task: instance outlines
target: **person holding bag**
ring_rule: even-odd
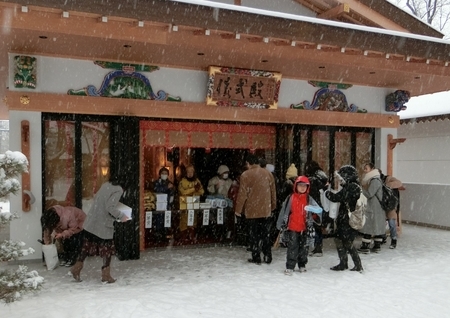
[[[44,245],[48,245],[52,244],[53,239],[60,241],[64,251],[57,257],[61,260],[59,265],[69,267],[75,263],[81,248],[83,224],[87,215],[80,209],[75,207],[69,206],[54,205],[44,211],[41,217],[41,223],[43,231],[43,241]]]
[[[336,193],[328,190],[324,193],[331,202],[340,202],[338,214],[336,220],[336,228],[334,240],[340,261],[338,265],[329,268],[334,271],[342,271],[348,269],[348,252],[351,256],[355,266],[350,270],[352,271],[363,272],[361,260],[357,251],[353,244],[358,232],[351,227],[349,223],[349,210],[351,211],[355,210],[356,204],[362,190],[358,181],[358,174],[355,168],[350,165],[344,165],[336,172],[336,176],[339,178],[342,189]]]
[[[103,184],[95,195],[93,203],[85,221],[83,234],[84,238],[81,252],[75,264],[71,269],[72,276],[77,282],[81,282],[80,273],[83,267],[85,259],[89,256],[100,255],[103,259],[101,282],[114,283],[116,280],[110,276],[110,266],[112,255],[115,255],[114,236],[114,223],[117,219],[124,223],[130,219],[116,207],[124,191],[123,186],[124,181],[112,176],[109,181]]]

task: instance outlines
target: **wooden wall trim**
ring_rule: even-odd
[[[399,128],[400,119],[396,114],[385,114],[334,112],[299,110],[280,108],[273,110],[262,110],[243,108],[208,106],[204,103],[188,102],[171,102],[147,100],[119,99],[99,97],[73,96],[62,94],[55,94],[8,91],[6,95],[9,110],[60,113],[100,115],[131,116],[154,118],[186,119],[197,120],[208,120],[234,122],[297,124],[352,127],[389,128]]]

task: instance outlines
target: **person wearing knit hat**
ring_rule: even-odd
[[[280,188],[280,194],[277,198],[279,207],[284,202],[287,197],[293,193],[294,189],[294,183],[296,179],[298,176],[298,171],[294,163],[292,163],[288,168],[285,175],[286,177],[285,181],[283,183]]]
[[[210,195],[212,195],[223,198],[227,198],[229,190],[232,184],[232,180],[230,179],[229,178],[229,168],[225,165],[220,165],[217,171],[217,175],[210,179],[208,183],[207,189]]]
[[[286,172],[286,180],[293,179],[297,178],[298,174],[298,171],[294,163],[292,163],[289,167]]]

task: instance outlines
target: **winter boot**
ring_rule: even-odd
[[[330,270],[337,271],[343,271],[347,269],[348,269],[348,257],[346,249],[345,249],[341,240],[335,239],[335,243],[336,245],[339,258],[340,262],[339,264],[330,268]]]
[[[397,244],[397,240],[395,239],[391,239],[391,243],[389,247],[391,249],[395,249]]]
[[[363,237],[362,242],[361,247],[357,249],[358,252],[368,254],[366,253],[370,253],[370,248],[369,250],[371,240],[369,239],[364,239]]]
[[[84,263],[80,261],[77,261],[72,267],[70,270],[71,273],[73,277],[77,282],[81,282],[82,281],[80,277],[80,273],[83,267]]]
[[[102,267],[102,279],[101,277],[102,282],[109,283],[113,283],[117,280],[113,278],[112,278],[110,274],[110,266],[106,266],[108,267]]]
[[[319,257],[322,257],[323,256],[322,245],[323,244],[320,244],[316,245],[316,246],[312,252],[313,253],[309,256]]]
[[[354,267],[349,271],[353,271],[362,272],[363,270],[362,263],[358,253],[354,247],[352,246],[350,250],[350,254],[354,263]]]
[[[382,238],[376,238],[378,237],[374,238],[374,245],[371,251],[376,253],[380,252],[381,248],[382,240]]]

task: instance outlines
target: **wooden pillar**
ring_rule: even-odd
[[[29,164],[28,173],[23,173],[22,176],[22,210],[25,212],[29,212],[31,209],[32,198],[30,196],[30,191],[31,187],[30,182],[31,184],[30,178],[31,168]],[[29,121],[23,120],[21,123],[21,151],[26,157],[30,164],[30,127]]]
[[[392,135],[393,134],[388,134],[387,137],[387,142],[388,140],[387,147],[387,168],[386,175],[392,175],[393,173],[393,149],[396,147],[397,143],[402,143],[407,139],[405,138],[398,138],[394,139]]]
[[[234,5],[239,5],[240,7],[241,3],[241,0],[234,0]]]
[[[402,143],[407,139],[403,138],[400,138],[394,139],[392,135],[393,134],[388,134],[387,137],[387,170],[386,175],[388,175],[392,176],[393,174],[393,150],[396,146],[398,143]],[[402,230],[402,228],[401,211],[399,211],[397,218],[397,228],[398,234],[401,234]]]

